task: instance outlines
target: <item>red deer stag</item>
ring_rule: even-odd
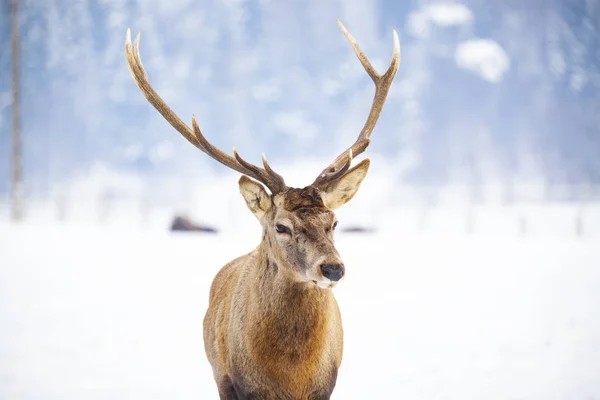
[[[370,161],[366,159],[350,169],[353,158],[365,151],[400,63],[400,48],[397,33],[393,31],[393,58],[385,75],[378,74],[344,26],[338,21],[340,27],[362,65],[375,84],[374,100],[366,122],[354,144],[341,154],[321,172],[312,184],[304,188],[292,188],[285,185],[284,179],[271,168],[263,155],[263,168],[244,161],[233,148],[233,156],[228,155],[208,142],[201,132],[196,119],[192,115],[192,128],[186,125],[157,94],[150,84],[139,55],[139,33],[132,45],[128,29],[124,54],[134,79],[143,94],[173,127],[202,152],[241,174],[239,189],[248,207],[262,225],[262,241],[254,251],[230,262],[219,271],[211,285],[208,311],[204,319],[204,343],[221,399],[328,399],[333,391],[342,357],[343,331],[339,309],[331,290],[345,275],[345,267],[334,245],[333,232],[337,224],[333,210],[348,202],[356,193],[368,170]],[[260,182],[270,190],[269,194]]]

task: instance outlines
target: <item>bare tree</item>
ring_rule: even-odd
[[[11,218],[16,221],[23,219],[23,190],[21,160],[20,103],[19,92],[19,49],[20,27],[18,4],[18,0],[9,0],[11,19],[12,66],[12,119],[13,123],[12,150],[12,186],[11,191],[12,199]]]

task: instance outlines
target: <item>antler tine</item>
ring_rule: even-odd
[[[284,181],[283,177],[274,171],[267,162],[265,154],[263,152],[262,156],[262,160],[264,167],[264,168],[269,174],[277,179],[281,180],[281,182],[285,182]]]
[[[375,85],[375,93],[370,112],[366,121],[354,144],[348,149],[341,154],[327,167],[318,176],[313,185],[318,185],[324,182],[337,179],[342,176],[348,169],[353,158],[364,152],[370,143],[370,136],[378,120],[386,100],[388,92],[400,64],[400,48],[398,36],[396,30],[393,30],[393,54],[391,62],[386,72],[382,76],[375,70],[352,36],[338,18],[337,22],[344,35],[349,42],[362,65],[373,81]]]
[[[268,170],[263,169],[256,166],[244,160],[237,152],[236,148],[233,146],[233,153],[236,160],[240,164],[247,170],[246,174],[264,183],[268,186],[272,193],[278,193],[283,191],[287,188],[284,183],[283,179],[280,175],[276,173],[268,165]]]
[[[126,33],[125,55],[129,69],[134,80],[144,96],[165,119],[192,144],[203,152],[222,164],[236,171],[249,176],[263,183],[275,194],[283,191],[287,188],[282,177],[276,173],[265,163],[265,170],[243,160],[234,150],[235,157],[228,155],[208,142],[201,132],[195,117],[192,116],[192,129],[180,119],[152,87],[141,61],[139,50],[140,33],[138,33],[132,45],[130,29]]]
[[[322,172],[312,185],[318,185],[325,182],[335,181],[344,175],[349,169],[351,165],[353,159],[352,148],[350,148],[347,153],[343,153],[341,156],[345,157],[345,163],[337,170],[333,169],[329,169],[329,172]]]

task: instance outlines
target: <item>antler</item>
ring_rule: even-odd
[[[141,61],[139,53],[139,46],[140,34],[137,35],[132,46],[130,30],[128,28],[125,46],[125,56],[131,73],[136,83],[145,97],[174,128],[179,132],[191,143],[203,152],[222,164],[236,171],[249,176],[265,184],[274,195],[287,189],[283,178],[269,166],[263,153],[262,158],[264,169],[247,162],[240,157],[234,146],[233,157],[225,153],[209,143],[203,135],[194,116],[192,116],[192,124],[193,130],[179,118],[151,86]]]
[[[398,69],[400,62],[400,49],[399,40],[396,31],[393,29],[393,55],[391,63],[387,70],[383,75],[379,75],[359,47],[355,40],[340,21],[337,21],[340,28],[351,45],[360,62],[375,84],[376,89],[371,109],[367,120],[354,144],[335,159],[329,166],[325,168],[313,183],[315,187],[336,180],[345,174],[350,167],[353,158],[363,152],[368,146],[370,142],[369,138],[378,120],[387,96],[389,89]]]

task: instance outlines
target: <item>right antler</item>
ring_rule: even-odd
[[[338,20],[338,25],[353,48],[356,55],[366,71],[372,79],[376,87],[374,98],[370,112],[366,122],[354,144],[340,155],[327,167],[322,171],[312,185],[319,187],[336,180],[345,174],[350,167],[353,157],[358,155],[364,151],[368,146],[370,142],[369,138],[378,120],[387,96],[389,89],[398,69],[400,62],[400,51],[399,40],[396,31],[393,29],[393,56],[389,67],[383,75],[379,75],[361,50],[353,37],[346,29],[342,23]]]
[[[272,170],[263,154],[262,158],[264,169],[247,162],[240,157],[234,147],[233,152],[233,157],[220,150],[208,142],[201,132],[196,119],[192,115],[192,124],[193,130],[178,117],[167,104],[156,92],[150,84],[139,55],[139,44],[140,34],[137,35],[132,46],[130,30],[128,28],[125,46],[125,56],[131,73],[136,83],[146,98],[176,130],[182,134],[190,143],[214,159],[226,166],[236,171],[249,176],[265,184],[274,195],[287,189],[283,177]]]

